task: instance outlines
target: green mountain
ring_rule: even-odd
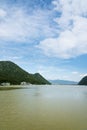
[[[11,84],[16,84],[14,85],[19,84],[22,82],[25,82],[33,84],[50,84],[50,82],[48,81],[38,73],[34,74],[31,74],[27,72],[14,63],[10,61],[0,61],[0,84],[4,82],[5,84],[5,82],[9,82]]]
[[[87,85],[87,76],[85,76],[85,78],[84,76],[78,84],[79,85]]]

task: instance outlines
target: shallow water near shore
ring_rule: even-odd
[[[66,85],[44,85],[40,86],[30,85],[31,86],[27,86],[28,88],[25,87],[25,89],[12,89],[7,91],[7,90],[0,91],[0,130],[87,130],[87,86],[76,86],[70,85],[72,86]]]

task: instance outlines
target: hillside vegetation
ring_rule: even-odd
[[[87,85],[87,76],[83,77],[79,83],[79,85]]]
[[[50,84],[50,82],[49,82],[43,77],[38,73],[34,74],[31,74],[27,72],[14,63],[10,61],[0,61],[0,83],[1,83],[5,82],[3,83],[8,82],[11,84],[16,84],[14,85],[19,84],[22,82],[25,82],[33,84]]]

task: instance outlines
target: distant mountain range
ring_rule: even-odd
[[[85,78],[84,76],[78,84],[79,85],[87,85],[87,76],[85,76]]]
[[[49,80],[49,82],[51,82],[53,84],[58,85],[56,84],[63,85],[74,85],[79,84],[77,82],[65,80],[61,80],[57,79],[59,80]]]
[[[50,84],[50,82],[48,81],[41,75],[39,73],[31,74],[27,72],[14,63],[10,61],[0,61],[0,84],[4,83],[8,83],[16,85],[17,84],[21,84],[21,82],[24,82],[32,84]]]

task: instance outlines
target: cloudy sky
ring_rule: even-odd
[[[50,79],[66,79],[70,80],[79,81],[83,76],[87,74],[87,0],[0,0],[0,60],[9,60],[14,62],[30,73],[34,73],[38,72],[42,74],[45,78]]]

